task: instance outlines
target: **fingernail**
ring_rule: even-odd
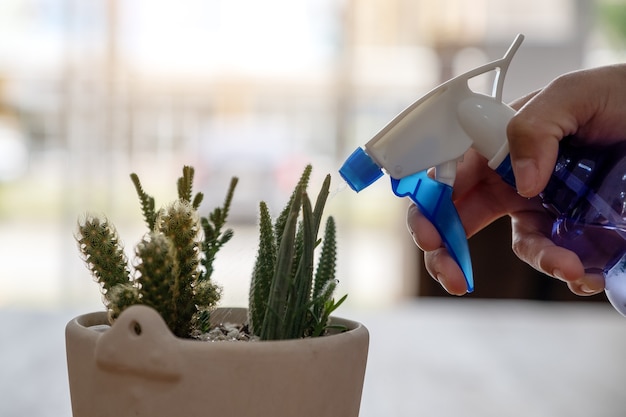
[[[416,246],[421,249],[421,246],[420,246],[415,233],[411,230],[410,233],[413,241]]]
[[[586,294],[594,294],[599,291],[597,291],[589,287],[588,284],[584,283],[582,283],[579,288],[580,290]]]
[[[517,190],[520,195],[530,197],[536,186],[538,179],[538,168],[534,160],[526,158],[514,161],[514,165],[515,179]]]
[[[445,279],[445,278],[443,275],[439,274],[438,273],[436,278],[437,280],[445,291],[449,293],[451,292],[447,288],[444,283]]]
[[[440,284],[444,290],[450,294],[454,295],[446,286],[445,284],[446,278],[443,274],[439,273],[436,275],[436,279]]]
[[[565,281],[564,276],[562,272],[562,271],[558,270],[554,270],[552,274],[555,278],[561,281]]]

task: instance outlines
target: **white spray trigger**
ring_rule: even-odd
[[[465,275],[468,291],[473,290],[473,276],[466,236],[459,216],[452,200],[452,188],[456,175],[457,163],[471,146],[487,158],[491,167],[498,167],[508,154],[506,127],[515,111],[502,102],[504,78],[514,55],[524,39],[520,33],[515,39],[503,57],[458,76],[440,85],[412,104],[394,118],[362,148],[358,148],[346,161],[340,170],[341,175],[354,190],[359,191],[367,187],[383,175],[382,168],[391,177],[393,190],[396,195],[410,198],[435,226],[442,238],[446,247]],[[492,71],[496,72],[491,96],[475,92],[469,88],[469,80]],[[426,170],[435,166],[435,180],[427,176]]]
[[[513,114],[511,109],[502,102],[502,92],[505,74],[514,55],[524,38],[520,33],[516,38],[503,57],[458,76],[440,85],[402,111],[369,141],[364,146],[365,151],[375,164],[383,169],[393,178],[401,178],[447,162],[456,161],[472,146],[490,160],[506,143],[506,135],[497,135],[506,130],[506,124]],[[468,87],[469,80],[492,71],[496,72],[491,96],[474,92]],[[494,124],[494,129],[481,127],[485,117],[490,117],[489,123]],[[482,136],[486,128],[490,134],[486,136]]]

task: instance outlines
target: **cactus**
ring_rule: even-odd
[[[130,176],[135,188],[148,231],[136,246],[134,266],[130,265],[114,227],[108,220],[90,216],[79,222],[76,240],[86,265],[101,288],[111,323],[130,305],[141,303],[157,310],[175,335],[182,338],[200,337],[211,330],[211,313],[219,301],[222,289],[212,281],[213,263],[219,250],[233,237],[232,229],[224,229],[238,178],[232,179],[222,206],[216,208],[206,217],[199,216],[198,210],[203,198],[203,193],[193,194],[194,168],[185,165],[182,176],[177,180],[178,200],[156,211],[154,198],[145,192],[138,176],[134,173]],[[329,327],[329,315],[345,300],[345,296],[335,303],[333,295],[337,282],[335,278],[336,238],[334,218],[327,217],[317,269],[314,264],[322,213],[329,194],[330,176],[326,177],[313,208],[306,191],[312,169],[309,164],[304,170],[286,206],[273,223],[266,202],[260,202],[259,245],[249,293],[248,328],[252,335],[264,340],[284,339],[323,335]]]
[[[145,192],[137,175],[130,175],[140,201],[142,213],[149,230],[135,249],[134,268],[129,264],[114,227],[106,220],[88,216],[79,223],[76,239],[84,259],[95,280],[100,284],[110,320],[114,321],[126,307],[139,303],[147,305],[158,311],[176,336],[189,338],[195,333],[207,331],[208,317],[219,301],[221,289],[210,279],[216,252],[233,237],[232,229],[223,230],[238,178],[231,179],[224,205],[215,209],[208,217],[199,217],[197,210],[203,198],[203,193],[192,194],[194,169],[186,165],[178,182],[178,200],[155,212],[155,199]]]

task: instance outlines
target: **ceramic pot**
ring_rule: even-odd
[[[115,417],[134,416],[157,417],[233,416],[312,417],[333,416],[358,417],[367,357],[369,337],[367,329],[359,323],[334,317],[332,323],[346,325],[346,332],[315,338],[280,341],[228,342],[206,342],[175,337],[157,312],[149,307],[137,305],[126,309],[111,327],[107,326],[106,312],[84,314],[70,321],[66,328],[66,348],[73,417]],[[212,318],[218,322],[240,323],[246,321],[246,309],[217,309]]]

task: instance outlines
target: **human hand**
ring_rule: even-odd
[[[503,215],[510,215],[512,223],[512,247],[518,257],[538,270],[567,283],[571,291],[579,295],[591,295],[604,290],[604,278],[599,274],[585,274],[583,265],[576,254],[553,244],[550,239],[552,219],[542,207],[537,194],[544,189],[554,169],[559,142],[563,137],[574,135],[581,144],[609,144],[625,138],[626,122],[622,109],[626,108],[626,64],[574,72],[559,77],[543,89],[520,99],[511,104],[518,112],[509,123],[507,132],[513,169],[516,177],[517,192],[503,182],[486,164],[486,160],[473,150],[468,151],[459,165],[453,193],[453,199],[466,232],[469,237]],[[428,271],[449,293],[460,295],[466,292],[465,280],[460,269],[444,248],[440,236],[432,224],[420,214],[416,206],[410,206],[408,214],[408,226],[416,243],[425,253],[425,264]]]

